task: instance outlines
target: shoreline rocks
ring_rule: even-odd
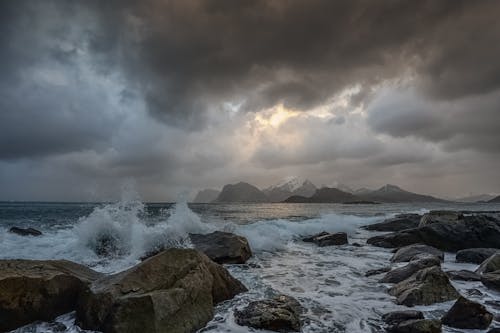
[[[493,320],[493,315],[489,312],[486,309],[483,305],[469,300],[463,297],[459,297],[458,299],[441,320],[443,324],[451,327],[463,329],[487,329]]]

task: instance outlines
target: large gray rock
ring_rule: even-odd
[[[469,300],[463,297],[459,297],[459,298],[441,320],[443,324],[451,327],[463,329],[487,329],[493,320],[493,315],[489,312],[486,309],[483,305]]]
[[[445,251],[457,251],[463,249],[470,248],[485,247],[500,248],[500,222],[492,217],[484,215],[477,215],[473,216],[465,216],[463,220],[460,220],[453,223],[443,222],[430,224],[425,226],[373,237],[368,239],[367,243],[375,246],[386,247],[400,247],[408,245],[420,243],[432,246]]]
[[[468,248],[470,249],[459,250],[456,254],[456,261],[459,262],[478,264],[480,264],[495,253],[500,252],[500,249],[496,248]]]
[[[477,268],[475,272],[479,274],[494,272],[495,271],[500,270],[500,253],[497,253],[492,255],[492,256],[488,258]]]
[[[43,261],[33,260],[0,260],[0,331],[5,332],[27,324],[36,320],[49,321],[62,314],[73,311],[76,307],[78,296],[87,289],[90,282],[100,277],[100,274],[84,266],[64,260]]]
[[[454,211],[439,210],[437,211],[432,211],[423,215],[420,221],[419,226],[420,227],[431,224],[436,223],[440,223],[444,222],[446,223],[455,222],[461,220],[463,220],[464,216],[462,213]]]
[[[441,333],[441,323],[439,320],[423,319],[417,319],[415,320],[409,320],[401,322],[393,326],[387,328],[387,332],[392,333]]]
[[[486,273],[481,275],[481,282],[487,287],[491,289],[493,289],[497,291],[500,291],[500,270],[489,273]]]
[[[425,255],[430,255],[438,257],[440,260],[444,260],[444,253],[440,250],[428,245],[422,244],[412,244],[398,249],[391,259],[392,262],[405,262],[410,261],[418,256]]]
[[[232,233],[217,231],[207,234],[190,234],[190,238],[195,248],[205,254],[214,261],[220,264],[244,264],[252,255],[250,247],[246,238]]]
[[[417,272],[425,268],[440,265],[440,259],[434,256],[430,256],[423,258],[409,262],[407,265],[392,270],[385,275],[379,282],[386,283],[398,283],[408,278]]]
[[[251,302],[248,306],[241,310],[236,310],[235,315],[236,321],[239,325],[279,332],[285,332],[300,331],[301,327],[300,314],[302,312],[302,308],[299,302],[293,298],[285,295],[281,295],[274,298],[270,299]]]
[[[213,316],[213,308],[214,304],[231,298],[247,289],[221,266],[215,263],[202,253],[192,249],[170,249],[156,255],[125,271],[102,278],[92,284],[90,289],[79,299],[77,310],[77,322],[81,328],[108,333],[130,333],[134,332],[151,333],[167,332],[172,333],[184,333],[193,332],[203,327]]]
[[[397,298],[396,300],[397,304],[409,306],[422,305],[428,305],[447,301],[455,299],[460,296],[454,287],[450,283],[448,278],[438,265],[433,267],[425,268],[419,271],[407,279],[398,283],[389,290],[389,293]]]
[[[387,219],[382,222],[377,223],[365,226],[364,228],[368,230],[377,231],[399,231],[407,229],[414,228],[418,227],[419,223],[420,223],[421,215],[417,214],[399,214],[393,218]]]

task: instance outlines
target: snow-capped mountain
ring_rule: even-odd
[[[268,197],[271,202],[279,202],[283,201],[289,197],[294,195],[298,195],[306,197],[312,196],[315,192],[317,188],[313,183],[308,180],[304,180],[298,177],[287,177],[282,181],[263,190],[263,191]]]

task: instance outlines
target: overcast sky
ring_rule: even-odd
[[[288,176],[302,176],[319,185],[340,182],[355,187],[378,187],[388,182],[416,192],[450,196],[500,192],[500,2],[448,0],[382,1],[361,0],[337,1],[184,0],[100,1],[0,1],[0,200],[106,200],[118,198],[124,185],[133,183],[145,201],[173,201],[180,192],[193,192],[201,188],[220,188],[225,184],[244,180],[263,188]]]

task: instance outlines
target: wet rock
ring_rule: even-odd
[[[220,264],[244,264],[252,255],[250,247],[246,238],[232,233],[217,231],[207,234],[190,234],[191,241],[197,250],[202,252],[214,261]]]
[[[100,274],[84,266],[65,260],[42,261],[36,260],[0,260],[0,332],[8,331],[27,324],[37,320],[49,321],[60,315],[75,310],[78,296],[87,289],[90,282],[100,277]]]
[[[465,329],[487,329],[493,319],[493,315],[489,312],[486,309],[483,305],[469,300],[463,297],[460,297],[441,320],[443,324],[451,327]]]
[[[363,227],[367,230],[376,231],[399,231],[418,227],[422,215],[416,214],[399,214],[393,218],[387,219],[382,222],[369,225]]]
[[[403,321],[419,319],[424,319],[424,315],[421,311],[411,310],[404,310],[402,311],[396,311],[387,313],[382,316],[382,320],[387,324],[390,325],[394,325],[403,322]]]
[[[133,332],[152,333],[160,332],[183,333],[192,332],[203,327],[213,316],[213,305],[247,290],[240,282],[232,277],[226,269],[212,261],[205,255],[193,249],[170,249],[156,255],[125,271],[104,277],[92,283],[91,288],[82,295],[78,303],[76,315],[78,324],[81,328],[108,333],[129,333]]]
[[[463,220],[464,216],[462,213],[454,211],[440,210],[436,211],[432,211],[423,215],[418,226],[420,227],[431,224],[436,223],[442,223],[442,222],[446,223],[455,222],[461,220]]]
[[[477,268],[475,272],[479,274],[494,272],[495,271],[500,270],[500,253],[495,253],[497,254],[494,254],[488,258]]]
[[[452,280],[467,281],[480,281],[481,279],[480,275],[474,272],[466,270],[459,270],[457,271],[447,271],[446,273],[448,277]]]
[[[373,237],[368,239],[367,243],[375,246],[386,247],[400,247],[413,244],[420,243],[432,246],[445,251],[456,251],[468,248],[487,247],[500,248],[500,222],[490,216],[484,215],[475,215],[473,216],[465,216],[463,220],[459,220],[453,223],[442,222],[430,224],[425,226]]]
[[[500,291],[500,270],[489,273],[486,273],[481,275],[481,282],[487,287],[494,290],[499,291]]]
[[[42,234],[42,232],[36,229],[30,227],[30,228],[11,227],[9,230],[10,233],[14,233],[21,236],[41,236]]]
[[[321,247],[327,246],[338,245],[343,245],[348,243],[347,234],[343,232],[333,233],[327,233],[323,232],[316,235],[311,236],[303,239],[304,242],[312,242],[316,244]]]
[[[390,327],[386,330],[391,333],[441,333],[441,323],[439,320],[421,319],[411,320],[405,321]]]
[[[456,290],[451,284],[448,278],[438,265],[433,267],[425,268],[416,273],[409,278],[398,283],[389,290],[389,294],[396,297],[397,304],[409,306],[422,305],[428,305],[447,301],[455,299],[460,296]]]
[[[487,331],[487,333],[500,333],[500,327],[498,328],[492,328]]]
[[[461,250],[456,253],[456,261],[459,262],[469,263],[480,264],[485,260],[494,254],[500,251],[500,249],[494,248],[472,248],[468,249]]]
[[[391,259],[392,262],[405,262],[410,261],[417,256],[422,255],[432,255],[438,257],[442,262],[444,259],[444,254],[442,251],[430,246],[423,244],[412,244],[398,249]]]
[[[391,270],[391,267],[389,266],[385,267],[384,267],[377,269],[369,270],[365,273],[365,277],[373,276],[374,275],[378,275],[384,273],[385,273]]]
[[[300,315],[302,308],[299,302],[290,296],[281,295],[274,298],[251,302],[247,307],[241,310],[236,310],[235,315],[236,321],[239,325],[279,332],[285,332],[300,331],[301,328]]]
[[[435,266],[440,266],[441,262],[440,259],[434,256],[429,256],[421,259],[415,260],[410,262],[405,266],[394,269],[386,274],[379,282],[386,283],[398,283],[408,278],[417,272],[425,268]]]

